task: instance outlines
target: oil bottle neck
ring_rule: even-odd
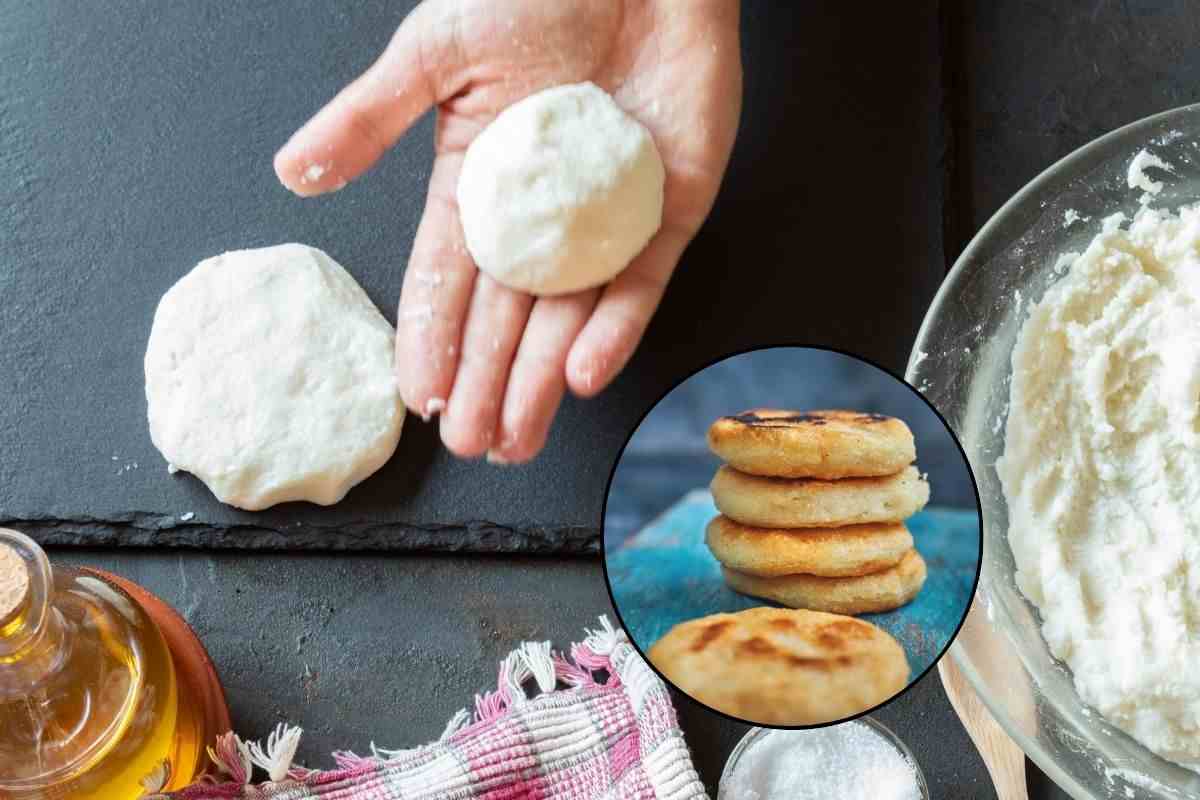
[[[32,650],[39,649],[48,634],[53,633],[57,616],[52,610],[53,576],[49,562],[43,550],[31,539],[16,531],[0,527],[0,681],[6,669],[19,661]]]

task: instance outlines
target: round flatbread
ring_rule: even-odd
[[[773,576],[801,573],[830,577],[858,576],[881,571],[897,564],[913,546],[913,538],[903,523],[873,523],[835,528],[782,529],[749,527],[722,515],[714,518],[707,526],[706,542],[716,559],[729,568],[752,575]]]
[[[906,685],[910,671],[903,649],[888,633],[869,623],[849,617],[817,612],[763,607],[732,614],[717,614],[678,624],[648,650],[648,658],[672,684],[700,702],[716,710],[753,723],[771,725],[814,725],[839,720],[872,708],[898,693]]]
[[[771,409],[753,409],[737,415],[722,417],[711,425],[708,432],[709,447],[720,458],[742,472],[761,476],[827,479],[883,476],[898,473],[916,459],[914,438],[908,426],[901,420],[884,415],[841,410],[794,411]]]
[[[769,478],[741,473],[728,466],[721,466],[710,485],[716,506],[725,515],[746,525],[775,528],[837,527],[845,525],[902,521],[924,507],[929,497],[929,485],[912,466],[894,475],[874,478],[850,478],[835,480]]]
[[[750,575],[723,567],[722,572],[728,585],[740,593],[777,602],[786,606],[848,615],[889,611],[908,603],[918,594],[925,581],[927,572],[925,562],[915,550],[910,550],[897,565],[876,573],[862,576],[834,578],[800,574],[771,577]]]
[[[156,311],[145,358],[145,384],[151,440],[170,464],[201,479],[221,501],[250,511],[287,501],[304,500],[324,505],[333,504],[390,458],[398,443],[405,411],[395,380],[395,331],[348,272],[322,251],[297,243],[257,249],[234,251],[202,261],[165,293]]]

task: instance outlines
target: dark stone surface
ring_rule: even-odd
[[[330,752],[344,748],[367,753],[371,743],[395,749],[436,739],[453,713],[472,702],[475,692],[494,689],[497,664],[519,641],[551,639],[558,648],[579,640],[600,614],[612,615],[599,566],[593,559],[534,559],[511,557],[374,554],[277,554],[256,558],[219,553],[68,549],[51,552],[54,562],[97,566],[135,580],[178,608],[205,642],[226,686],[237,731],[250,738],[264,737],[277,722],[286,721],[306,728],[298,758],[310,766],[331,766]],[[945,699],[936,677],[925,677],[876,715],[911,746],[936,798],[993,798],[983,767]],[[747,727],[715,715],[678,693],[675,704],[696,766],[713,797],[726,758]]]
[[[940,280],[941,134],[937,21],[933,3],[881,9],[878,24],[862,27],[834,5],[748,2],[744,5],[745,114],[727,183],[710,221],[689,251],[643,347],[618,383],[598,400],[565,404],[544,454],[531,466],[507,469],[456,461],[441,448],[433,427],[411,419],[396,458],[334,509],[297,505],[255,514],[223,507],[188,475],[169,477],[145,430],[141,359],[155,305],[163,291],[200,259],[227,249],[298,240],[323,248],[347,267],[391,317],[430,170],[431,119],[427,118],[365,178],[334,196],[302,202],[277,185],[270,166],[275,148],[334,92],[371,62],[412,2],[366,2],[348,5],[282,0],[217,7],[193,3],[118,2],[91,6],[50,0],[8,4],[0,31],[0,187],[0,371],[9,400],[0,404],[0,519],[49,542],[298,548],[367,548],[596,551],[605,479],[627,432],[658,395],[692,369],[734,349],[779,340],[810,340],[857,350],[900,370],[924,308]],[[861,213],[879,226],[869,238],[854,234],[853,221]]]
[[[1146,116],[1200,100],[1200,60],[1195,47],[1200,38],[1200,15],[1188,0],[996,0],[945,3],[950,47],[945,68],[955,91],[950,94],[956,170],[951,184],[952,208],[958,215],[953,241],[947,243],[950,257],[956,256],[976,230],[1013,194],[1052,163],[1102,134]]]

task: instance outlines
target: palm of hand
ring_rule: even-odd
[[[380,60],[297,134],[276,157],[281,180],[304,195],[328,190],[366,170],[431,104],[438,107],[434,164],[427,203],[405,276],[398,318],[397,359],[405,404],[426,416],[440,412],[442,440],[457,454],[509,461],[532,458],[544,443],[553,414],[567,388],[582,396],[597,393],[616,375],[632,353],[658,303],[681,253],[709,212],[732,146],[741,101],[736,4],[723,0],[638,2],[521,0],[517,2],[432,0],[419,7],[405,22]],[[454,195],[463,153],[476,135],[505,107],[544,87],[587,80],[600,85],[652,132],[667,170],[663,227],[640,256],[606,288],[538,299],[502,286],[477,270],[465,249]],[[323,158],[337,166],[311,183],[305,174]]]

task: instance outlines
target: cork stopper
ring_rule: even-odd
[[[4,622],[18,611],[25,601],[29,591],[30,583],[29,571],[25,560],[9,545],[0,542],[0,623]]]

